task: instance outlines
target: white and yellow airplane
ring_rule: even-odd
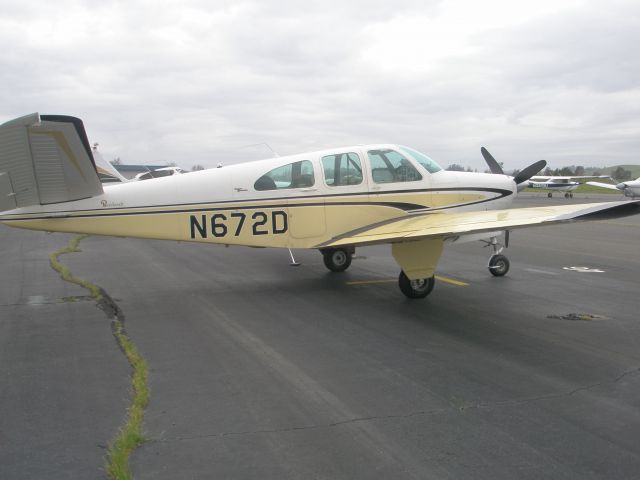
[[[580,219],[596,219],[640,213],[639,201],[508,209],[517,192],[517,186],[545,166],[541,160],[514,177],[503,175],[443,171],[430,157],[406,147],[386,144],[352,146],[228,166],[139,182],[121,183],[102,188],[82,121],[74,117],[31,114],[0,125],[0,222],[10,226],[38,230],[262,247],[309,248],[322,252],[326,266],[335,272],[347,269],[356,246],[387,243],[400,268],[399,287],[410,299],[428,296],[434,285],[434,273],[445,244],[483,239],[494,246],[488,269],[496,276],[504,275],[510,266],[497,236],[512,229]]]

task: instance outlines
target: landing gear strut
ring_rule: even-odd
[[[426,297],[433,290],[435,283],[435,277],[433,276],[426,278],[410,280],[402,270],[401,272],[398,281],[400,289],[404,295],[411,299],[417,299]]]
[[[325,249],[321,250],[325,266],[331,271],[336,272],[343,272],[351,265],[352,257],[355,252],[355,247],[340,247],[338,248]]]
[[[490,241],[487,246],[491,246],[493,250],[493,255],[489,258],[488,268],[491,274],[498,277],[506,275],[510,267],[510,263],[507,257],[501,254],[504,248],[504,246],[498,242],[496,237],[491,237]],[[508,230],[505,235],[505,244],[508,244]]]

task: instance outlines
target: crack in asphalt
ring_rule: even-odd
[[[177,436],[173,438],[164,438],[149,440],[149,443],[165,443],[236,436],[286,433],[339,427],[354,424],[383,420],[404,419],[442,414],[457,411],[462,412],[475,409],[479,410],[537,402],[538,401],[572,396],[577,393],[608,384],[614,384],[628,376],[640,373],[640,366],[623,372],[612,380],[606,380],[583,386],[564,392],[520,399],[498,402],[470,404],[470,405],[454,406],[429,410],[412,412],[404,414],[375,415],[359,417],[328,423],[287,427],[281,428],[223,432],[217,433],[186,436]]]
[[[562,392],[520,399],[509,400],[500,402],[482,403],[460,407],[461,411],[468,409],[489,409],[495,407],[499,407],[513,405],[517,405],[536,402],[541,400],[554,399],[571,396],[577,393],[609,384],[613,385],[621,380],[625,377],[631,375],[636,374],[640,372],[640,367],[635,367],[635,368],[625,371],[620,374],[612,380],[605,380],[582,386],[576,388],[566,392]]]
[[[89,298],[94,300],[98,308],[103,311],[109,320],[112,334],[118,347],[125,357],[132,370],[131,381],[131,386],[133,394],[131,404],[127,410],[126,421],[109,447],[107,463],[105,469],[109,477],[116,480],[133,478],[129,466],[129,457],[132,451],[146,441],[141,431],[142,418],[149,398],[146,363],[140,355],[125,329],[125,317],[124,313],[115,300],[102,288],[92,283],[74,276],[66,266],[59,262],[59,256],[64,254],[81,252],[78,244],[88,235],[78,235],[70,240],[67,246],[49,255],[51,267],[60,274],[63,280],[76,284],[88,290],[91,294]],[[72,302],[84,297],[64,297],[62,301]]]
[[[413,417],[434,415],[444,413],[451,409],[447,408],[433,409],[435,410],[414,412],[406,414],[372,416],[360,417],[322,424],[305,425],[272,429],[266,429],[231,432],[226,432],[188,436],[181,436],[173,438],[166,438],[153,440],[152,442],[167,442],[193,440],[209,438],[263,434],[284,433],[309,430],[338,427],[356,423],[368,422],[377,420],[396,419],[404,419]]]

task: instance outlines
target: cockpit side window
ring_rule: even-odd
[[[368,151],[368,157],[371,165],[372,177],[373,181],[378,184],[387,183],[417,181],[421,180],[422,176],[408,159],[400,153],[391,149],[377,149]]]
[[[363,178],[362,168],[359,156],[355,153],[343,153],[341,154],[327,155],[322,158],[322,162],[326,184],[331,187],[362,184]]]
[[[308,160],[303,160],[279,167],[272,170],[263,175],[255,182],[254,186],[255,190],[262,191],[281,189],[301,188],[310,187],[315,184],[314,172],[312,163]]]
[[[436,162],[432,159],[426,155],[418,151],[405,146],[401,146],[402,150],[408,153],[430,173],[435,173],[442,170],[442,167]]]

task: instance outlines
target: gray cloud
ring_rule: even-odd
[[[453,37],[444,35],[441,42],[426,33],[442,27],[443,2],[351,2],[325,1],[297,2],[283,0],[267,2],[37,2],[33,4],[3,1],[0,22],[0,42],[7,47],[0,51],[1,121],[34,111],[82,116],[92,141],[98,141],[106,158],[120,157],[127,162],[174,161],[187,168],[198,162],[212,167],[219,161],[238,161],[271,155],[265,146],[248,146],[266,141],[281,154],[345,144],[388,141],[408,144],[425,151],[444,164],[457,163],[484,168],[478,149],[484,144],[510,167],[520,167],[542,157],[554,164],[596,165],[638,162],[640,68],[632,50],[639,42],[638,7],[632,2],[609,2],[606,12],[594,1],[521,21],[475,27],[468,35],[466,48],[446,49]],[[425,37],[402,37],[402,25],[423,21]],[[423,47],[436,55],[422,57]]]

